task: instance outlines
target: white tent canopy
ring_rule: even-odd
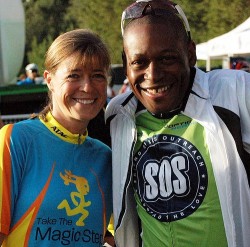
[[[23,4],[21,0],[0,0],[0,86],[4,86],[10,84],[16,84],[16,76],[20,69],[23,61],[25,46],[25,18]]]
[[[250,16],[247,20],[234,29],[227,33],[212,39],[204,43],[199,44],[196,46],[197,56],[197,60],[207,60],[207,70],[210,70],[210,59],[222,59],[239,56],[250,56]]]

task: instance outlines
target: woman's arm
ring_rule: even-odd
[[[1,118],[1,115],[0,117],[0,130],[4,125],[4,124]]]
[[[0,246],[1,246],[4,239],[6,235],[2,233],[0,233]]]

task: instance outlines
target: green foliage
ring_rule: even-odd
[[[23,0],[26,18],[26,52],[27,56],[25,57],[24,66],[29,62],[36,62],[42,70],[45,52],[52,41],[60,34],[69,30],[80,28],[87,28],[91,29],[99,34],[107,44],[110,50],[112,59],[112,63],[121,63],[122,39],[120,31],[120,20],[123,9],[130,4],[134,2],[133,0],[97,0],[93,1],[81,0]],[[184,0],[174,1],[181,6],[186,14],[190,24],[192,36],[196,43],[200,43],[229,31],[234,28],[245,20],[250,16],[249,0]]]
[[[50,44],[58,35],[66,30],[69,24],[64,18],[65,13],[70,2],[66,0],[30,0],[28,1],[23,1],[25,11],[26,35],[26,55],[24,59],[23,68],[26,64],[34,62],[38,64],[41,72],[45,53]]]
[[[232,1],[224,0],[180,0],[174,2],[178,2],[183,9],[189,21],[193,38],[196,43],[204,42],[210,39],[223,34],[231,30],[247,19],[250,15],[249,0],[230,0]]]
[[[53,40],[51,36],[46,37],[48,38],[42,40],[39,44],[36,37],[34,37],[31,43],[31,47],[30,51],[27,52],[27,54],[29,61],[36,63],[38,66],[41,77],[42,76],[41,74],[44,70],[44,57],[47,50],[49,46],[52,42]]]
[[[99,34],[108,46],[110,50],[113,63],[121,63],[122,40],[120,32],[120,20],[121,14],[125,6],[129,5],[132,1],[123,1],[119,0],[109,1],[97,0],[93,1],[81,0],[72,0],[70,5],[67,11],[65,18],[68,19],[73,17],[74,23],[75,24],[74,28],[87,28],[91,29]]]

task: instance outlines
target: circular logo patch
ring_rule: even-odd
[[[206,166],[203,158],[195,146],[188,141],[178,136],[162,134],[147,139],[142,143],[141,147],[135,154],[133,160],[133,179],[134,185],[142,205],[148,214],[162,222],[169,222],[179,220],[188,216],[198,209],[202,202],[206,194],[208,179]]]

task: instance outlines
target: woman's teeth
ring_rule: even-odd
[[[91,104],[95,101],[93,100],[87,100],[79,99],[75,99],[78,103],[85,104]]]

